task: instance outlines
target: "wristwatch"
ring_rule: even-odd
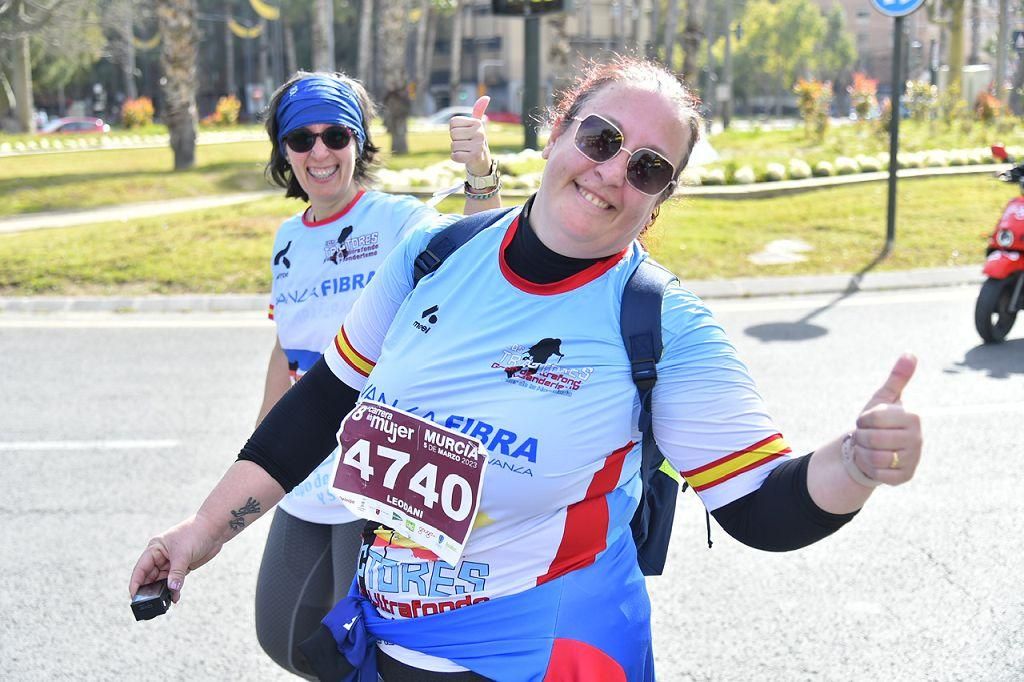
[[[873,479],[868,476],[859,468],[854,460],[853,440],[854,436],[852,430],[844,436],[841,446],[841,460],[849,476],[857,483],[865,487],[872,488],[881,485],[881,481]]]
[[[492,159],[490,169],[486,175],[480,176],[472,174],[467,168],[466,188],[475,192],[480,192],[480,190],[487,190],[495,187],[499,184],[500,176],[497,162]]]

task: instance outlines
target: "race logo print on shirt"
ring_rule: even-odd
[[[523,344],[515,344],[503,350],[499,361],[492,363],[492,369],[502,369],[507,382],[522,386],[535,390],[553,393],[558,395],[571,396],[588,380],[594,371],[592,367],[578,368],[561,367],[561,363],[565,356],[562,351],[562,339],[548,337],[528,346]]]
[[[354,513],[363,518],[372,519],[386,512],[394,519],[390,524],[396,531],[453,565],[458,562],[476,519],[488,454],[479,440],[390,406],[361,401],[346,417],[338,433],[341,454],[336,463],[332,487],[339,499]]]
[[[337,238],[329,240],[324,244],[324,262],[332,262],[336,264],[347,261],[352,261],[376,256],[379,249],[379,232],[374,232],[354,237],[352,236],[353,226],[349,225],[342,229]]]

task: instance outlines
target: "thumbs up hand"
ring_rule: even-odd
[[[490,174],[491,158],[484,128],[484,115],[491,98],[487,96],[482,96],[475,102],[472,112],[472,116],[455,116],[450,120],[449,127],[451,142],[451,158],[454,162],[465,164],[468,173],[478,176],[484,176]]]
[[[904,354],[894,364],[887,379],[869,400],[857,420],[851,443],[854,464],[868,477],[889,485],[901,485],[912,478],[920,459],[922,444],[922,434],[919,416],[903,407],[901,400],[902,393],[912,377],[918,360],[912,354]]]

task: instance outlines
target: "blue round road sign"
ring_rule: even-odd
[[[918,9],[924,4],[924,0],[871,0],[871,4],[876,10],[885,15],[892,17],[899,17],[909,15]]]

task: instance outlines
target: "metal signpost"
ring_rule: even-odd
[[[902,73],[903,45],[903,18],[920,8],[925,0],[871,0],[872,7],[883,14],[894,18],[894,42],[891,86],[889,172],[888,183],[887,225],[886,242],[883,253],[887,255],[891,252],[895,237],[896,187],[898,166],[899,132],[899,124],[901,116],[901,98],[903,87]]]

